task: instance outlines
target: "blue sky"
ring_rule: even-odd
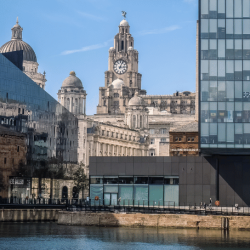
[[[147,90],[147,94],[151,95],[156,94],[160,95],[171,94],[177,90],[182,91],[186,90],[195,91],[196,35],[196,21],[198,17],[198,1],[194,0],[78,0],[45,0],[41,1],[25,0],[2,0],[0,11],[0,47],[11,39],[11,29],[14,25],[18,15],[19,23],[23,28],[23,40],[32,46],[37,56],[40,72],[47,71],[46,91],[57,99],[57,93],[64,79],[68,76],[70,71],[74,70],[83,83],[84,88],[87,92],[87,115],[96,113],[96,108],[98,101],[99,87],[104,86],[104,73],[108,68],[108,49],[113,46],[113,38],[118,32],[118,25],[123,18],[120,14],[123,10],[127,12],[127,20],[130,25],[130,31],[135,41],[135,48],[139,53],[139,71],[142,75],[142,88]]]

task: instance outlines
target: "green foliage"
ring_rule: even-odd
[[[82,193],[82,197],[83,196],[83,192],[86,187],[88,187],[88,181],[90,180],[88,180],[86,175],[84,173],[84,169],[83,171],[84,164],[81,163],[78,169],[74,172],[73,177],[75,186],[76,186],[78,193],[81,189]]]
[[[4,177],[2,171],[0,171],[0,191],[4,190],[6,187],[5,183],[4,182]]]

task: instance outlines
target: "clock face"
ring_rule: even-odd
[[[127,69],[127,65],[125,61],[121,60],[117,60],[114,64],[114,71],[118,74],[123,74],[125,73]]]

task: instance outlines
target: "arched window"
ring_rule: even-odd
[[[124,41],[121,41],[121,50],[125,49],[124,48]]]
[[[62,189],[62,199],[64,200],[68,199],[68,190],[67,186],[64,186]]]
[[[72,195],[73,199],[78,199],[79,195],[79,193],[76,186],[74,186],[73,189]]]

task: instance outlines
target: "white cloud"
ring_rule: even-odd
[[[157,34],[161,34],[169,32],[174,31],[181,28],[181,27],[177,25],[173,25],[173,26],[166,27],[164,28],[151,30],[139,32],[141,33],[138,34],[143,35]]]
[[[102,17],[90,14],[85,12],[79,11],[77,11],[77,13],[86,18],[93,20],[99,21],[104,20]]]
[[[67,50],[62,52],[61,55],[67,55],[75,53],[84,52],[92,50],[94,50],[102,48],[108,46],[109,43],[112,39],[109,40],[103,43],[99,44],[92,45],[83,47],[81,49],[71,50]]]

